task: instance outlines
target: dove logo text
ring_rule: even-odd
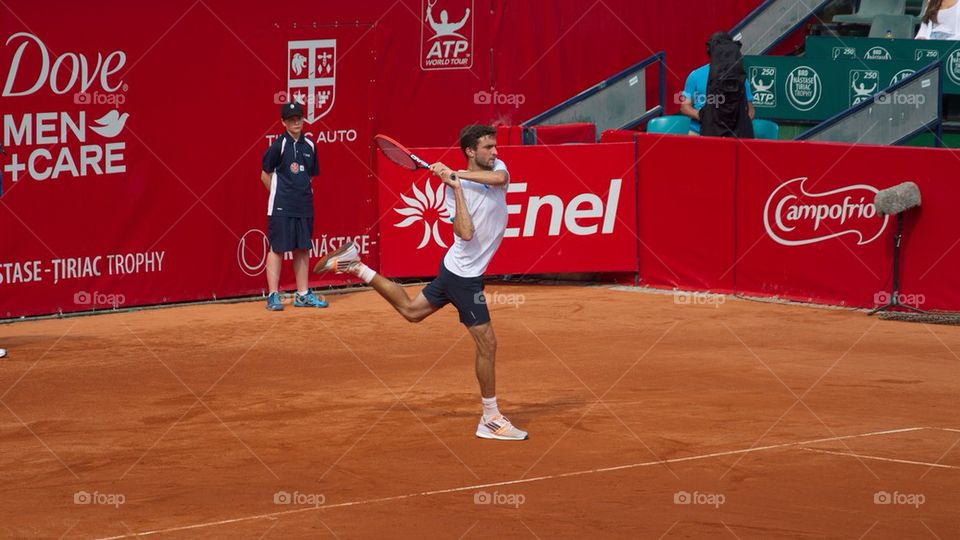
[[[67,113],[45,112],[23,114],[18,123],[15,115],[3,115],[3,145],[17,147],[38,145],[65,144],[74,139],[81,143],[87,142],[89,135],[88,130],[106,138],[114,138],[122,131],[130,113],[121,113],[115,109],[92,121],[93,125],[88,124],[86,112],[80,111],[75,118]]]
[[[36,93],[46,84],[54,94],[61,95],[71,92],[87,92],[96,82],[104,92],[112,93],[118,91],[123,85],[123,80],[114,80],[114,76],[123,68],[126,62],[126,54],[122,51],[114,51],[105,56],[98,52],[95,61],[78,52],[67,52],[54,56],[39,38],[27,32],[19,32],[9,36],[5,45],[15,47],[3,86],[2,97],[28,96]]]

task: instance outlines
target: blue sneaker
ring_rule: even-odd
[[[305,295],[295,294],[294,307],[304,307],[325,308],[329,305],[326,300],[318,298],[312,291],[308,291]]]
[[[282,311],[284,308],[281,299],[280,295],[277,291],[273,293],[270,293],[267,299],[267,303],[266,308],[271,311]]]

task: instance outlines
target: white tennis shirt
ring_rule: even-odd
[[[453,244],[444,257],[443,263],[450,272],[465,278],[482,276],[501,243],[507,223],[507,211],[506,196],[509,179],[509,173],[504,162],[498,159],[494,163],[493,171],[504,171],[507,175],[508,182],[501,186],[493,186],[462,179],[460,180],[465,204],[474,224],[475,231],[472,239],[468,242],[455,235]],[[445,192],[445,205],[453,222],[456,214],[456,203],[454,190],[447,185]]]

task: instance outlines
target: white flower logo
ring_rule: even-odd
[[[431,238],[441,247],[448,247],[441,237],[438,226],[441,220],[450,220],[450,214],[444,204],[445,197],[444,184],[440,184],[434,192],[430,180],[428,178],[424,192],[420,191],[415,184],[411,184],[415,199],[401,194],[402,200],[410,206],[403,208],[394,208],[395,212],[407,218],[395,225],[395,227],[403,228],[408,227],[419,221],[423,223],[424,233],[422,240],[417,249],[422,249],[427,245]]]

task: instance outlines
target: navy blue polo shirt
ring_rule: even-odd
[[[311,178],[320,172],[315,144],[303,135],[296,142],[287,131],[283,135],[274,140],[263,156],[262,171],[276,176],[272,183],[268,207],[268,216],[313,217],[313,195]]]

